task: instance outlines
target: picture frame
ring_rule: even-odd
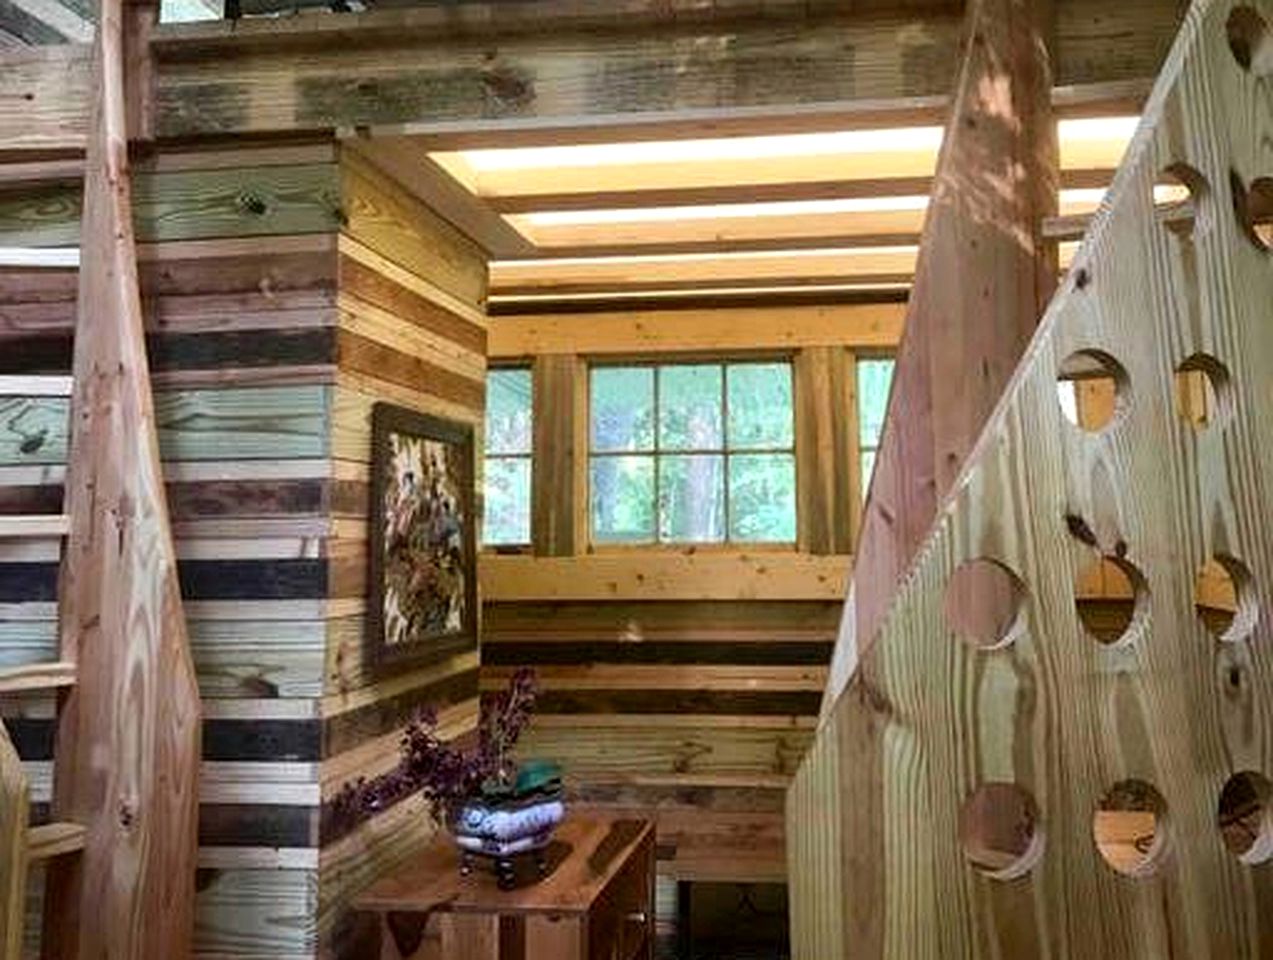
[[[477,646],[477,597],[474,430],[470,424],[438,418],[388,403],[375,403],[372,412],[372,442],[367,639],[368,659],[376,666],[437,661]]]

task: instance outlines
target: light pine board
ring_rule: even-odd
[[[1250,243],[1235,222],[1229,170],[1246,181],[1273,171],[1273,86],[1238,67],[1226,41],[1226,21],[1234,4],[1223,0],[1192,7],[1106,206],[1094,221],[1076,263],[908,575],[878,637],[822,728],[788,796],[793,945],[795,958],[1080,957],[1201,960],[1267,957],[1273,949],[1270,864],[1249,867],[1227,850],[1216,824],[1222,784],[1238,770],[1273,774],[1273,660],[1271,627],[1273,427],[1267,414],[1273,371],[1273,262]],[[1043,848],[1032,869],[1014,882],[990,879],[965,862],[956,825],[962,800],[986,781],[1013,781],[1031,792],[1040,810]],[[1074,582],[1092,554],[1069,534],[1065,514],[1082,516],[1108,551],[1120,540],[1148,583],[1143,618],[1121,646],[1103,647],[1084,635],[1075,611]],[[1023,630],[1011,647],[977,650],[954,637],[942,613],[944,586],[961,562],[991,557],[1015,572],[1025,586]],[[1092,839],[1092,815],[1100,797],[1117,781],[1134,777],[1152,783],[1167,801],[1166,850],[1152,877],[1131,880],[1106,866]],[[1118,418],[1096,436],[1070,426],[1057,403],[1055,379],[1061,361],[1078,349],[1099,349],[1119,360],[1128,378]],[[1205,559],[1219,552],[1239,558],[1253,576],[1242,601],[1259,619],[1245,640],[1222,643],[1207,632],[1194,610],[1194,580]],[[1173,370],[1198,351],[1215,356],[1231,373],[1230,417],[1198,434],[1174,413]],[[1182,240],[1156,220],[1150,192],[1158,170],[1186,161],[1207,179],[1192,240]],[[1260,0],[1254,7],[1273,26],[1273,4]]]

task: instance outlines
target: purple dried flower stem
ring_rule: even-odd
[[[428,707],[407,725],[400,746],[401,759],[393,769],[369,780],[361,777],[344,785],[332,803],[332,829],[340,835],[361,821],[396,804],[418,790],[423,793],[436,820],[449,822],[466,801],[488,789],[509,789],[515,780],[516,768],[510,753],[532,717],[538,691],[534,670],[522,667],[513,674],[506,690],[481,695],[479,740],[475,750],[458,749],[437,737],[437,711]]]

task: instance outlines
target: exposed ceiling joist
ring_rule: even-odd
[[[519,138],[576,143],[584,129],[616,139],[642,132],[664,138],[679,125],[681,136],[730,135],[771,127],[777,117],[791,128],[827,123],[827,117],[880,100],[944,98],[951,87],[962,14],[949,4],[907,5],[890,14],[833,16],[845,3],[780,1],[720,4],[648,2],[616,11],[554,0],[532,0],[514,5],[446,5],[343,15],[165,25],[156,30],[158,131],[161,137],[201,137],[365,127],[379,133],[422,133],[437,138],[431,148],[514,143]],[[1155,75],[1180,19],[1180,0],[1058,0],[1054,74],[1060,86],[1133,81]],[[88,47],[72,46],[55,60],[4,61],[0,70],[0,140],[7,150],[81,150],[88,100]]]

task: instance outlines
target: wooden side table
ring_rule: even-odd
[[[439,836],[423,853],[369,887],[353,904],[356,909],[376,913],[381,919],[381,960],[651,960],[653,952],[655,859],[654,828],[650,821],[582,816],[568,815],[546,852],[547,874],[540,880],[532,858],[520,858],[516,888],[499,891],[493,870],[480,863],[469,876],[460,876],[458,852],[448,837]]]

